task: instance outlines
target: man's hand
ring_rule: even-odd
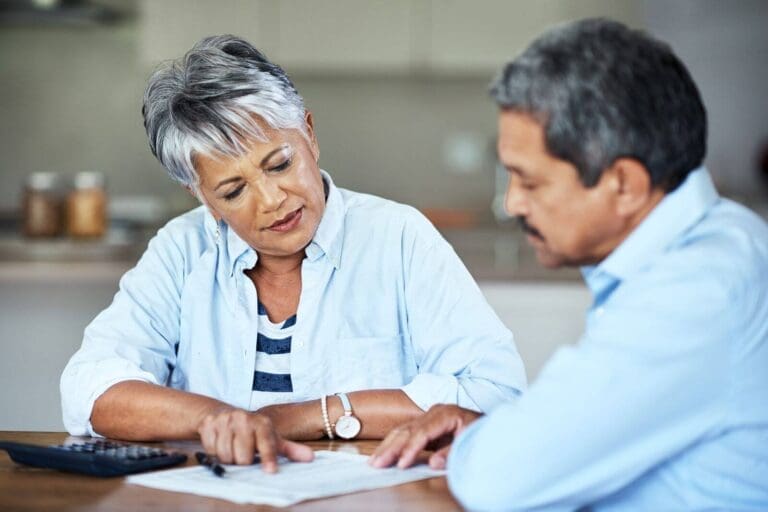
[[[239,408],[224,407],[208,414],[199,422],[198,431],[205,452],[218,458],[220,462],[227,464],[233,463],[247,465],[252,464],[255,452],[259,452],[262,467],[266,472],[273,473],[277,471],[277,456],[282,455],[293,461],[306,462],[313,460],[314,454],[311,448],[301,444],[285,440],[277,433],[270,418],[264,414],[252,413]]]
[[[375,450],[369,461],[372,466],[381,468],[390,466],[396,462],[399,468],[405,468],[411,466],[420,452],[425,449],[433,449],[438,450],[429,457],[429,465],[434,469],[444,469],[452,441],[464,428],[479,417],[479,413],[453,405],[445,405],[441,404],[431,407],[427,413],[414,420],[395,428]]]

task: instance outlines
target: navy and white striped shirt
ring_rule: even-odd
[[[265,406],[277,403],[289,403],[293,401],[293,387],[291,377],[290,355],[292,337],[296,322],[296,314],[277,325],[271,321],[264,306],[259,301],[258,306],[258,328],[255,367],[250,405],[250,410],[255,410]]]

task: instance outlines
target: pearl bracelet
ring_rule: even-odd
[[[329,419],[327,405],[327,395],[323,395],[321,398],[321,407],[324,425],[326,433],[329,439],[334,439],[334,437]]]

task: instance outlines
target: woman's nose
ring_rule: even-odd
[[[256,185],[256,196],[258,203],[260,209],[265,212],[271,212],[279,209],[287,197],[286,192],[276,183],[266,180],[265,181]]]

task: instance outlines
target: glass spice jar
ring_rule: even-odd
[[[73,188],[68,195],[66,203],[67,221],[67,233],[71,236],[77,238],[91,238],[103,236],[107,228],[107,198],[104,186],[104,177],[102,173],[94,172],[80,172],[75,175],[73,182]]]
[[[25,236],[38,238],[47,237],[54,237],[60,234],[62,226],[62,201],[59,174],[51,172],[37,172],[29,175],[26,181],[23,198],[23,232]]]

